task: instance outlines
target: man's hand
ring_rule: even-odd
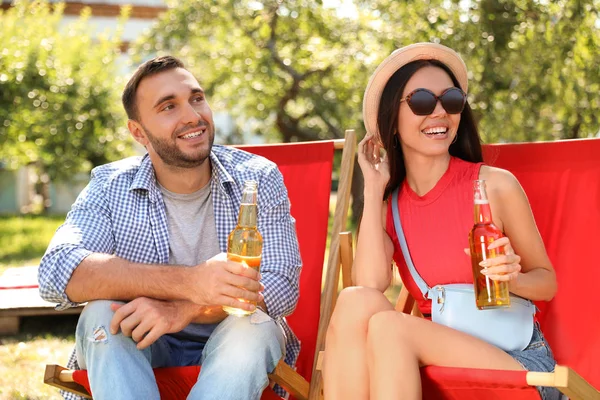
[[[202,264],[195,267],[197,274],[195,281],[198,285],[197,290],[193,291],[190,300],[199,305],[208,306],[227,306],[252,311],[256,308],[254,305],[246,302],[261,303],[264,299],[260,292],[264,290],[264,286],[259,282],[260,278],[260,274],[255,270],[237,262],[232,261],[228,261],[225,253],[221,253]]]
[[[113,303],[110,308],[116,312],[111,321],[110,330],[112,334],[116,334],[120,329],[124,335],[132,338],[137,344],[137,348],[141,350],[149,346],[164,334],[179,332],[189,324],[195,316],[194,311],[199,307],[193,304],[183,301],[165,301],[141,297],[125,304]]]

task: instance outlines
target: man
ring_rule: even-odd
[[[275,164],[265,159],[242,151],[213,144],[214,126],[211,110],[199,83],[177,58],[167,56],[152,59],[141,65],[126,85],[122,98],[130,133],[149,152],[143,157],[134,157],[95,168],[90,183],[78,197],[64,223],[57,231],[40,264],[39,279],[41,296],[48,301],[58,302],[61,310],[87,301],[77,326],[76,347],[68,367],[87,369],[94,399],[159,399],[159,393],[152,371],[152,367],[203,365],[189,399],[257,399],[268,383],[267,375],[285,355],[285,361],[293,366],[299,351],[299,344],[284,319],[297,305],[301,264],[295,228],[283,179]],[[235,227],[244,180],[258,181],[258,228],[264,239],[261,273],[226,259],[227,235]],[[227,316],[221,306],[255,310],[248,301],[257,303],[256,312],[250,317]]]

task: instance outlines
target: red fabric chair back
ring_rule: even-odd
[[[158,368],[154,369],[155,378],[157,382],[161,400],[181,400],[186,399],[189,393],[196,382],[200,371],[200,366],[189,366],[187,367],[176,367]],[[90,393],[92,394],[86,370],[77,370],[73,372],[73,380],[84,387]],[[261,400],[282,400],[269,386],[261,395]]]
[[[600,138],[568,141],[488,145],[484,149],[484,159],[488,164],[509,170],[519,179],[529,199],[537,225],[557,274],[558,293],[550,303],[538,303],[540,324],[559,364],[571,367],[595,387],[600,387],[600,369],[596,363],[600,355],[600,320],[597,316],[600,303],[600,262],[596,256],[600,234]]]
[[[326,245],[329,211],[329,201],[331,189],[334,144],[331,140],[318,142],[297,144],[282,144],[258,146],[240,146],[239,148],[265,157],[276,163],[282,173],[288,191],[291,204],[291,214],[296,220],[297,232],[303,265],[300,280],[300,298],[296,309],[292,315],[287,318],[291,328],[301,341],[301,350],[296,366],[298,372],[310,383],[318,330],[324,258]]]

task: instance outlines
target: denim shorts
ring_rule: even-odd
[[[539,323],[536,320],[530,344],[524,350],[518,351],[509,351],[508,354],[512,356],[522,367],[528,371],[543,372],[553,372],[556,364],[553,354],[549,346],[540,329]],[[559,400],[562,396],[558,389],[551,387],[537,387],[542,399],[543,400]]]

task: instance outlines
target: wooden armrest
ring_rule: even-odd
[[[395,310],[402,313],[411,314],[413,307],[415,304],[415,300],[410,294],[408,290],[405,285],[403,285],[400,292],[395,306]]]
[[[341,262],[342,276],[343,288],[346,288],[352,286],[352,277],[353,255],[352,232],[348,231],[340,232],[340,256]]]
[[[596,389],[577,373],[569,367],[557,365],[553,373],[535,372],[528,372],[526,376],[528,385],[537,386],[542,386],[555,387],[572,400],[600,400],[600,392]]]
[[[84,387],[73,380],[73,371],[58,365],[53,365],[51,364],[46,366],[44,377],[44,383],[66,391],[74,393],[88,399],[92,398]]]
[[[322,365],[324,357],[324,351],[319,351],[317,358],[316,367],[316,369],[321,371],[322,369]]]
[[[301,400],[308,400],[309,392],[309,383],[299,374],[282,360],[281,360],[276,367],[272,374],[269,375],[269,378],[283,388],[295,398]]]

